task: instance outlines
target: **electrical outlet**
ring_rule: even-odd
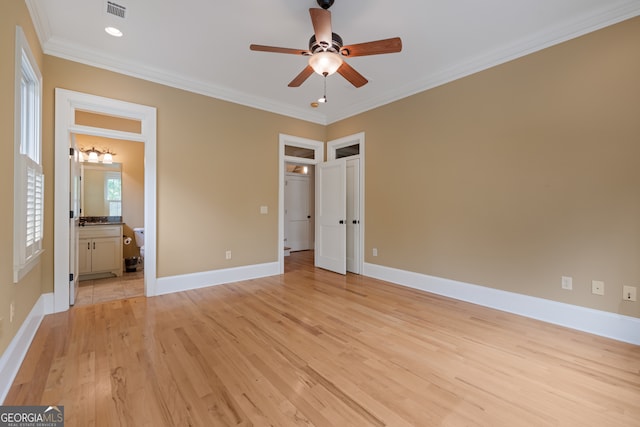
[[[637,289],[636,287],[628,286],[623,286],[623,300],[626,301],[637,301]]]
[[[12,301],[10,305],[10,323],[12,323],[14,319],[15,313],[15,305],[13,301]]]
[[[227,250],[225,256],[226,256],[226,260],[231,260],[232,258],[232,252],[229,250]]]
[[[377,248],[373,248],[372,253],[373,256],[376,257],[378,256],[378,250]]]
[[[566,276],[562,276],[561,281],[561,285],[562,289],[568,290],[572,290],[572,277]]]
[[[599,295],[604,295],[604,285],[605,285],[603,281],[599,281],[593,280],[592,283],[592,294]]]

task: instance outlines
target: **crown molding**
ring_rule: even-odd
[[[42,11],[40,4],[37,0],[26,0],[25,2],[35,28],[36,34],[42,47],[45,43],[51,36],[51,29],[49,21],[46,15]]]
[[[560,26],[542,31],[530,37],[518,40],[495,50],[483,54],[445,69],[438,70],[414,82],[365,102],[354,104],[334,115],[328,116],[326,121],[330,124],[360,114],[396,101],[508,62],[576,38],[635,17],[640,15],[640,1],[632,0],[623,6],[614,9],[604,8],[598,13],[577,18]]]
[[[132,61],[124,61],[120,58],[102,54],[96,51],[89,50],[81,46],[66,42],[51,36],[42,47],[45,54],[134,77],[171,87],[246,106],[294,118],[319,124],[326,125],[326,119],[324,115],[308,111],[304,109],[277,102],[206,82],[192,79]]]
[[[50,55],[172,87],[246,106],[322,125],[328,125],[336,122],[453,81],[561,43],[640,15],[640,0],[631,0],[618,7],[613,8],[604,6],[597,12],[576,18],[561,25],[541,31],[530,37],[524,38],[444,69],[436,70],[418,80],[362,102],[356,103],[342,109],[329,111],[325,114],[294,106],[209,83],[188,78],[182,75],[171,73],[142,64],[109,56],[57,39],[51,35],[49,23],[37,0],[26,0],[32,19],[45,54]]]

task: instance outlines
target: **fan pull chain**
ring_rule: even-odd
[[[324,79],[324,88],[323,97],[319,99],[318,98],[318,102],[323,103],[327,103],[326,90],[326,82],[328,73],[324,72],[326,73],[323,73]]]

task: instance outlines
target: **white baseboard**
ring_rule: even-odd
[[[45,315],[53,313],[54,309],[54,300],[53,293],[47,293],[40,296],[15,336],[0,358],[0,403],[4,401],[15,378],[41,322]]]
[[[245,266],[226,269],[203,272],[160,278],[157,279],[157,291],[156,295],[160,295],[189,290],[197,289],[217,285],[271,276],[279,274],[279,263],[269,263]]]
[[[363,275],[400,285],[512,313],[605,337],[633,344],[640,345],[640,319],[633,317],[567,304],[544,299],[461,282],[382,266],[374,264],[364,263]]]

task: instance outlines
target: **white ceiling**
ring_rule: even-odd
[[[309,104],[323,94],[323,77],[313,74],[299,89],[286,86],[306,65],[306,59],[299,56],[249,51],[250,43],[307,50],[309,39],[313,32],[308,9],[317,6],[316,0],[180,0],[111,0],[127,8],[125,20],[105,14],[106,0],[26,0],[45,53],[226,100],[323,124],[333,122],[635,16],[640,15],[640,0],[380,0],[336,0],[331,9],[333,31],[341,35],[346,45],[400,36],[403,42],[403,52],[392,54],[351,58],[347,61],[370,82],[357,90],[337,73],[327,79],[328,103],[314,109]],[[106,34],[104,28],[110,18],[118,23],[125,36],[116,39]]]

